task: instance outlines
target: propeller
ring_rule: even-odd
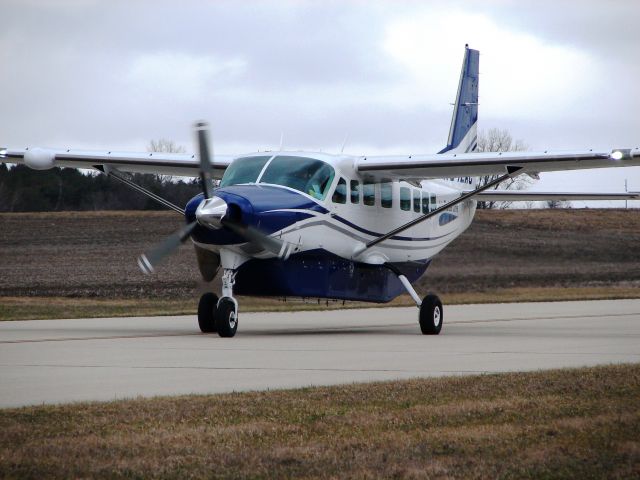
[[[207,123],[203,122],[198,122],[195,126],[199,150],[200,170],[200,176],[205,198],[208,199],[212,197],[213,193],[212,167],[209,154],[208,129]]]
[[[145,274],[149,274],[153,273],[155,269],[154,266],[180,246],[190,235],[193,230],[197,225],[197,221],[193,221],[176,232],[167,237],[164,241],[157,245],[147,253],[144,253],[139,256],[137,262],[139,267]]]
[[[290,256],[292,245],[280,239],[269,236],[265,234],[258,229],[254,227],[246,225],[222,218],[222,225],[228,228],[240,236],[244,238],[249,242],[257,245],[263,249],[268,251],[276,255],[280,258],[285,260]]]
[[[150,274],[154,272],[156,265],[173,252],[184,242],[189,238],[194,229],[199,223],[195,221],[188,224],[172,234],[149,251],[140,255],[137,261],[138,265],[144,274]],[[199,158],[200,176],[205,199],[210,199],[213,195],[213,186],[212,173],[213,169],[210,161],[208,143],[208,125],[204,122],[199,122],[195,124],[196,136],[198,146]]]
[[[188,224],[168,237],[149,251],[138,256],[138,264],[143,273],[148,274],[153,273],[156,265],[173,252],[184,242],[188,239],[197,225],[216,230],[222,228],[227,228],[250,243],[257,245],[260,249],[268,251],[282,259],[287,259],[291,253],[292,245],[279,239],[269,236],[256,228],[233,219],[227,213],[228,204],[221,198],[213,195],[213,169],[208,146],[208,124],[199,121],[195,126],[199,157],[200,176],[205,198],[196,211],[197,220]]]

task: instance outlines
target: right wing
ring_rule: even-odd
[[[487,190],[477,194],[473,197],[479,201],[539,201],[556,200],[560,201],[599,200],[640,200],[640,192],[613,193],[607,192],[549,192],[518,190]]]
[[[87,151],[64,149],[48,149],[38,148],[16,149],[0,148],[0,162],[25,164],[33,169],[40,170],[56,167],[67,167],[92,169],[98,167],[113,167],[120,171],[136,173],[146,173],[198,177],[200,172],[198,159],[195,155],[158,152],[139,153],[108,151]],[[225,170],[235,157],[217,155],[213,160],[213,174],[215,178],[221,178]]]
[[[391,156],[371,156],[359,158],[356,162],[356,168],[362,175],[378,180],[388,179],[407,180],[416,180],[461,177],[471,177],[502,174],[506,172],[508,167],[522,167],[521,173],[535,174],[545,172],[614,167],[640,166],[640,148],[633,149],[616,149],[612,151],[581,151],[509,152],[487,153],[447,153],[427,155]]]

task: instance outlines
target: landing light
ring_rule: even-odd
[[[611,158],[615,160],[620,160],[622,159],[624,154],[623,153],[623,152],[618,150],[613,152],[612,151]]]

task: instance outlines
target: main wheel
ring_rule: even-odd
[[[420,328],[423,334],[428,335],[435,335],[439,334],[442,328],[444,318],[442,302],[440,300],[435,294],[428,294],[423,300],[420,308],[419,319]]]
[[[216,333],[215,317],[216,307],[217,309],[218,298],[216,294],[208,292],[202,295],[199,302],[198,309],[198,324],[202,333]]]
[[[238,319],[235,302],[230,297],[224,297],[219,301],[217,310],[215,314],[215,323],[217,331],[220,337],[232,337],[236,334],[238,323]]]

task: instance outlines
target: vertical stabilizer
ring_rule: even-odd
[[[479,51],[471,49],[465,44],[465,52],[459,84],[454,108],[447,146],[438,153],[453,152],[469,152],[474,151],[477,145],[478,94],[479,72]]]

